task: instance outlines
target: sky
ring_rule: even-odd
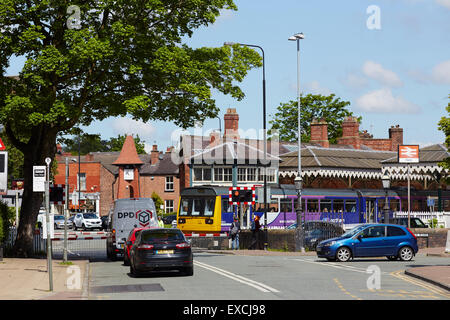
[[[449,101],[450,87],[450,0],[347,0],[343,1],[327,0],[235,0],[238,11],[224,11],[213,25],[197,29],[191,38],[186,38],[184,42],[193,47],[221,47],[225,41],[260,45],[265,51],[266,83],[267,129],[278,105],[297,98],[297,53],[295,41],[287,41],[295,33],[303,32],[306,38],[300,42],[300,86],[302,93],[327,94],[333,93],[342,100],[350,102],[349,110],[362,119],[360,130],[366,130],[376,138],[388,138],[388,127],[399,125],[404,131],[404,144],[417,144],[424,146],[446,141],[444,133],[438,130],[438,123],[442,116],[447,116],[446,107]],[[129,118],[109,118],[101,122],[96,122],[82,129],[88,133],[100,133],[103,140],[121,134],[138,134],[145,143],[148,152],[155,143],[161,151],[176,143],[181,130],[172,123],[160,121],[137,122]],[[239,126],[244,132],[254,130],[259,131],[263,128],[262,68],[251,70],[240,85],[246,96],[241,102],[214,91],[213,96],[220,111],[221,125],[223,129],[223,116],[228,108],[235,108],[240,117]],[[188,133],[206,133],[219,128],[219,118],[206,120],[201,128],[189,128]],[[25,60],[21,58],[15,58],[7,71],[7,75],[16,75],[21,69]]]

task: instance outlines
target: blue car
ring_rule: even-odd
[[[330,261],[338,260],[344,262],[356,257],[374,257],[385,256],[390,260],[397,260],[408,261],[412,259],[418,251],[417,240],[415,236],[407,227],[398,225],[386,224],[366,224],[354,228],[337,238],[330,239],[320,242],[316,248],[316,251],[319,258],[325,258]]]

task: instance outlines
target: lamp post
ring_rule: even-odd
[[[303,225],[302,216],[301,195],[302,185],[303,181],[302,180],[301,175],[297,175],[297,176],[294,181],[295,187],[297,191],[296,213],[296,220],[297,224],[296,235],[296,248],[300,249],[301,253],[305,251],[304,246],[304,238]]]
[[[267,164],[267,146],[266,123],[266,92],[265,69],[265,55],[264,51],[262,47],[257,45],[237,43],[231,42],[225,42],[224,45],[227,46],[237,45],[257,48],[261,50],[262,54],[263,64],[263,135],[264,153],[263,172],[263,176],[264,182],[263,180],[264,198],[264,250],[268,249],[267,221],[267,174],[266,170]]]
[[[304,251],[303,236],[303,226],[301,222],[302,211],[301,204],[302,181],[301,172],[301,104],[300,81],[300,40],[304,39],[303,33],[297,33],[287,39],[290,41],[296,41],[297,45],[297,93],[298,115],[298,125],[297,129],[298,141],[298,169],[297,176],[294,181],[298,195],[297,202],[296,212],[297,216],[297,229],[298,237],[301,238],[299,245],[302,252]]]
[[[385,190],[385,201],[383,209],[384,217],[384,223],[389,223],[389,214],[388,195],[388,190],[390,187],[390,177],[386,174],[384,174],[382,178],[382,182],[384,190]]]

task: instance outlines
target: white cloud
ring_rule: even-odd
[[[363,66],[363,73],[368,77],[377,81],[386,86],[391,87],[400,87],[404,84],[400,79],[396,73],[390,70],[383,68],[381,64],[371,61],[366,61]]]
[[[116,118],[112,123],[112,129],[115,134],[122,134],[120,135],[127,134],[138,135],[143,140],[148,141],[154,137],[156,130],[152,124],[134,120],[126,117]]]
[[[435,66],[432,71],[432,81],[438,84],[450,84],[450,60],[447,60]]]
[[[353,89],[360,89],[365,88],[368,84],[368,79],[364,77],[355,73],[348,73],[345,78],[341,81],[344,85]]]
[[[420,107],[413,103],[408,101],[400,96],[394,97],[390,88],[383,88],[383,89],[371,91],[364,95],[360,97],[356,100],[356,105],[361,111],[373,113],[417,113],[420,111]]]
[[[436,0],[435,2],[438,4],[447,8],[450,9],[450,0]]]
[[[305,83],[303,86],[306,90],[302,90],[305,91],[307,91],[313,94],[329,95],[332,93],[330,89],[323,87],[322,87],[318,81],[314,80],[315,81]]]

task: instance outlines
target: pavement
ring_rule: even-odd
[[[89,261],[85,260],[72,260],[70,265],[63,265],[61,260],[53,260],[52,266],[53,280],[53,291],[49,290],[50,286],[46,259],[36,259],[4,258],[0,262],[0,300],[83,300],[87,299],[87,289],[89,269]],[[420,266],[406,269],[405,274],[428,282],[450,291],[450,264],[442,266]],[[234,255],[275,256],[316,256],[315,252],[290,252],[255,250],[203,250],[211,253],[230,254]],[[446,253],[444,248],[427,248],[420,250],[418,254],[443,257],[450,257],[450,253]]]

